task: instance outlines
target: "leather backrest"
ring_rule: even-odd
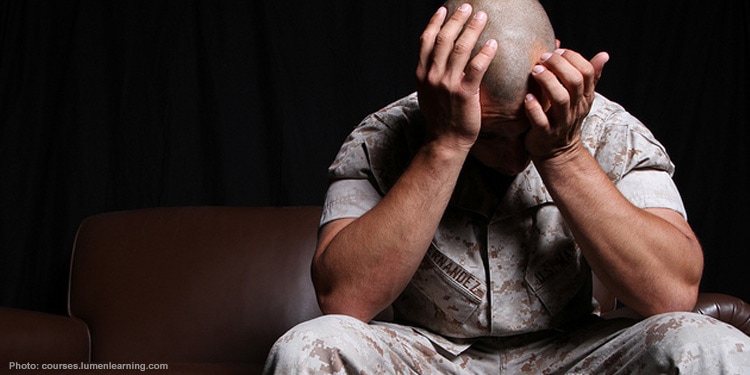
[[[320,207],[253,208],[245,207],[183,207],[147,209],[110,213],[90,217],[81,224],[75,243],[71,269],[69,304],[70,314],[85,321],[90,328],[92,339],[92,361],[97,362],[113,361],[170,362],[211,362],[262,363],[274,340],[294,324],[320,315],[310,277],[310,264],[315,247]]]
[[[708,293],[704,292],[699,294],[696,305],[693,311],[699,313],[710,316],[727,323],[731,325],[750,336],[750,304],[736,297],[729,295],[717,293]]]

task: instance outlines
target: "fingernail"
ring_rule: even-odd
[[[566,51],[563,49],[556,49],[554,52],[559,55],[564,55],[562,54]]]
[[[470,5],[466,3],[463,3],[458,9],[458,11],[465,12],[469,10],[470,9]]]
[[[552,55],[551,53],[547,52],[546,52],[541,55],[541,61],[544,62],[548,60]]]
[[[475,19],[480,20],[484,20],[486,17],[486,13],[479,11],[474,16]]]
[[[539,74],[545,71],[545,70],[544,66],[540,65],[535,65],[532,70],[533,73],[535,74]]]
[[[535,96],[533,94],[529,93],[527,95],[526,93],[525,99],[527,102],[531,101],[535,99]]]
[[[495,48],[497,47],[497,41],[495,39],[491,39],[487,41],[486,44],[488,47]]]

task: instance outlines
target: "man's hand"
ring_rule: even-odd
[[[526,138],[526,149],[533,158],[546,159],[557,157],[581,146],[580,141],[580,133],[583,120],[590,110],[595,94],[595,86],[601,76],[604,65],[610,57],[604,51],[598,54],[589,62],[579,54],[570,50],[557,49],[554,53],[546,53],[541,56],[541,62],[532,69],[532,76],[541,87],[542,97],[548,101],[549,108],[545,110],[543,104],[532,94],[527,95],[525,105],[531,128]]]
[[[553,53],[542,55],[540,64],[533,68],[532,75],[541,88],[541,102],[533,95],[527,96],[525,104],[531,127],[526,137],[526,146],[546,186],[570,229],[585,258],[598,278],[611,294],[643,316],[647,316],[672,311],[689,311],[695,303],[703,265],[701,246],[685,219],[678,213],[669,209],[650,208],[642,209],[635,206],[623,196],[590,153],[582,145],[580,134],[583,119],[588,113],[594,98],[594,89],[609,55],[600,52],[590,62],[571,50],[558,50]]]
[[[472,57],[472,51],[487,22],[487,15],[480,11],[472,16],[472,7],[468,4],[463,4],[446,22],[447,10],[442,6],[433,16],[421,36],[419,59],[416,73],[420,106],[427,122],[427,133],[430,140],[436,140],[449,146],[467,150],[472,147],[481,127],[480,83],[497,50],[497,42],[491,39],[484,45],[476,56]]]

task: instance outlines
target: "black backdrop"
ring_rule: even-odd
[[[64,313],[70,249],[78,222],[87,216],[108,211],[155,206],[194,205],[320,205],[326,187],[325,170],[346,134],[364,115],[412,91],[418,34],[440,1],[339,1],[324,3],[283,0],[224,1],[73,1],[5,0],[0,3],[0,305]],[[678,167],[675,178],[688,208],[689,218],[705,246],[706,262],[703,290],[725,292],[750,300],[749,257],[744,237],[750,223],[744,211],[750,208],[743,184],[748,178],[748,61],[750,4],[745,0],[661,2],[650,1],[544,0],[563,45],[590,56],[602,49],[612,53],[598,91],[623,104],[650,127],[668,148]]]

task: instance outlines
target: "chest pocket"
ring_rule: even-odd
[[[486,287],[484,283],[479,277],[446,256],[435,248],[435,246],[431,246],[410,283],[410,289],[416,290],[439,309],[441,313],[458,323],[462,323],[469,319],[478,309],[486,294]]]
[[[532,292],[538,297],[549,313],[553,321],[558,321],[565,318],[560,315],[562,311],[564,315],[575,314],[581,311],[591,311],[591,296],[585,296],[590,280],[591,271],[557,209],[550,205],[539,210],[535,227],[530,237],[530,249],[529,260],[525,274],[525,281]]]

